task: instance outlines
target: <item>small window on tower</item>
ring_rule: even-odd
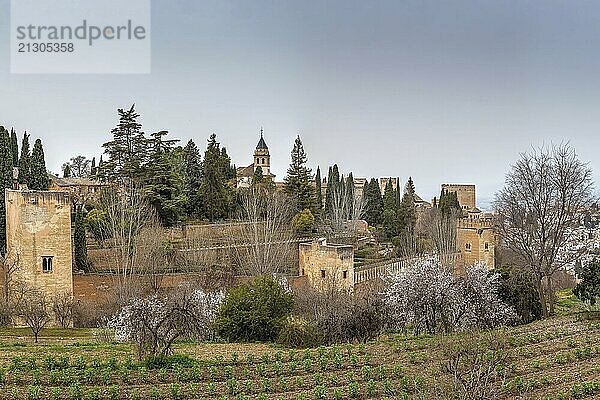
[[[43,256],[42,259],[42,272],[45,273],[52,273],[53,267],[53,257],[51,256]]]
[[[325,278],[325,270],[321,270],[321,278]]]
[[[465,245],[465,249],[468,251],[471,251],[471,245],[470,243],[466,243]]]
[[[486,242],[484,245],[485,252],[486,251],[490,250],[489,249],[489,243]]]
[[[343,271],[343,279],[347,279],[347,277],[348,271],[344,270],[346,271]]]

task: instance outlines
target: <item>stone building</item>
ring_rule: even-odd
[[[306,277],[310,285],[318,289],[325,289],[332,286],[349,290],[353,290],[354,286],[354,249],[352,245],[334,244],[328,244],[325,239],[314,240],[310,243],[301,243],[299,246],[299,275]]]
[[[463,255],[464,265],[472,265],[476,262],[483,262],[492,270],[495,265],[495,245],[496,239],[493,227],[493,216],[489,213],[485,213],[476,208],[467,211],[467,215],[457,221],[457,246]]]
[[[441,184],[442,191],[451,192],[456,192],[458,200],[463,211],[462,216],[457,222],[457,249],[462,255],[464,265],[468,266],[472,265],[476,262],[483,262],[492,270],[495,265],[495,249],[496,237],[493,226],[493,217],[491,213],[483,212],[476,207],[476,190],[475,185],[469,184]]]
[[[458,200],[460,204],[462,209],[466,211],[472,209],[476,208],[476,190],[475,185],[471,184],[442,184],[441,186],[442,190],[449,193],[456,192]]]
[[[260,138],[253,155],[254,162],[246,167],[241,167],[236,169],[237,187],[249,187],[252,182],[252,178],[257,168],[260,167],[262,171],[263,177],[270,179],[274,181],[275,175],[271,173],[270,166],[270,155],[268,147],[263,136],[263,131],[261,127],[260,134]]]
[[[71,204],[68,192],[56,191],[33,191],[5,190],[6,208],[6,218],[7,252],[10,257],[19,261],[19,267],[12,277],[13,281],[25,287],[38,290],[49,300],[59,295],[73,296],[71,216]]]

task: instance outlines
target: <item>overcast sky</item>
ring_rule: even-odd
[[[156,0],[152,2],[152,73],[145,75],[13,75],[9,73],[9,0],[0,0],[0,123],[43,139],[49,169],[56,171],[72,155],[98,156],[117,120],[116,109],[135,103],[146,133],[165,129],[184,141],[192,137],[201,148],[212,131],[216,133],[238,167],[248,165],[262,125],[272,156],[272,170],[280,180],[285,174],[294,137],[300,132],[312,168],[338,163],[343,172],[352,170],[355,176],[399,176],[403,182],[412,175],[419,194],[428,199],[438,194],[440,182],[477,183],[481,203],[485,203],[501,185],[510,163],[532,145],[569,140],[595,171],[600,169],[600,1],[362,1],[213,1]]]

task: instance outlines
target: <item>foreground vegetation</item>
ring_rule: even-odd
[[[600,322],[571,316],[563,316],[514,328],[441,337],[389,334],[367,344],[350,344],[303,350],[286,349],[266,344],[249,344],[179,343],[174,347],[177,356],[140,363],[135,360],[135,348],[128,344],[104,343],[89,330],[48,330],[42,333],[40,344],[34,345],[24,330],[3,330],[0,348],[0,399],[296,399],[464,398],[467,393],[473,398],[483,390],[500,398],[563,399],[597,398],[600,394]],[[492,381],[489,387],[484,387],[486,378]]]

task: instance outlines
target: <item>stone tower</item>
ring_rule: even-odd
[[[263,130],[261,127],[260,134],[260,139],[258,143],[254,152],[254,171],[256,171],[257,167],[261,167],[263,176],[270,176],[270,156],[268,147],[265,142],[263,136]]]
[[[68,193],[56,191],[33,191],[5,190],[6,210],[6,226],[7,252],[10,257],[18,259],[19,267],[12,278],[14,282],[27,288],[35,289],[41,293],[51,302],[54,297],[64,295],[72,297],[73,293],[71,225],[71,204]]]

